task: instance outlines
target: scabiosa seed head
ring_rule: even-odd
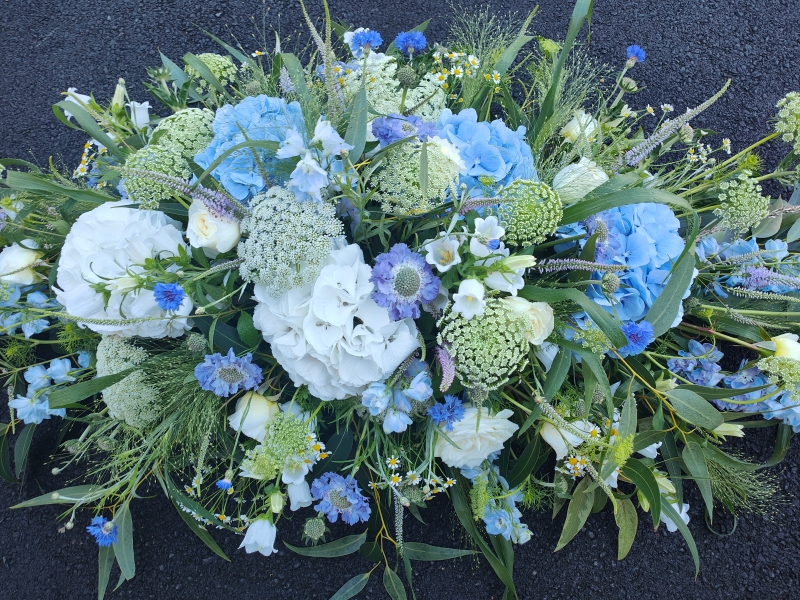
[[[679,134],[679,138],[684,144],[688,144],[692,142],[694,137],[694,129],[687,123],[680,127]]]
[[[318,516],[316,517],[307,519],[304,525],[303,536],[314,545],[323,540],[325,535],[328,530],[324,520]]]
[[[510,246],[523,247],[542,242],[549,235],[554,233],[560,222],[563,212],[562,203],[557,192],[545,183],[526,180],[517,180],[499,191],[497,197],[501,200],[497,212],[505,231],[504,241]]]
[[[189,352],[193,354],[205,354],[208,348],[207,340],[206,337],[198,333],[190,333],[186,339],[186,347]]]
[[[431,267],[420,254],[414,253],[404,244],[395,244],[388,253],[377,256],[370,280],[376,288],[372,295],[373,300],[380,306],[388,309],[390,317],[395,321],[407,318],[420,318],[420,304],[429,304],[437,297],[441,280],[434,275]]]
[[[604,292],[608,294],[612,294],[618,290],[620,286],[620,278],[615,273],[607,272],[603,274],[601,281],[601,286]]]
[[[397,80],[403,88],[410,89],[414,87],[416,82],[417,77],[416,72],[413,67],[406,65],[399,68],[396,73]]]
[[[718,196],[721,206],[713,211],[721,220],[721,226],[735,233],[741,233],[757,225],[768,215],[770,202],[770,198],[761,194],[761,185],[751,178],[749,172],[745,172],[730,180],[720,182]]]
[[[245,85],[245,91],[248,96],[257,96],[261,94],[262,90],[261,83],[255,80],[252,80]]]

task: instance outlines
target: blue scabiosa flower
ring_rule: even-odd
[[[181,305],[185,297],[185,293],[182,287],[175,283],[156,283],[153,290],[155,299],[158,305],[162,310],[169,311],[177,310]]]
[[[231,347],[226,356],[216,353],[205,356],[204,362],[196,366],[195,375],[202,389],[212,392],[221,397],[227,397],[241,390],[255,390],[264,379],[260,369],[257,365],[252,364],[252,354],[248,353],[242,357],[236,357]]]
[[[419,31],[411,31],[407,32],[402,32],[398,34],[394,42],[397,49],[403,54],[407,56],[420,52],[426,48],[427,41],[423,33]]]
[[[411,317],[415,319],[420,317],[420,304],[432,302],[438,295],[440,279],[433,274],[431,267],[420,254],[414,253],[403,243],[393,245],[389,252],[377,256],[370,280],[376,288],[371,297],[380,306],[388,309],[390,318],[396,321]]]
[[[352,40],[351,47],[354,53],[358,52],[359,54],[366,49],[375,50],[380,47],[383,42],[381,35],[376,31],[367,29],[362,31],[355,33]]]
[[[638,323],[633,321],[629,321],[620,326],[629,343],[618,351],[622,357],[639,355],[655,338],[652,324],[647,321],[642,321]]]
[[[367,521],[371,513],[367,498],[362,495],[357,483],[353,477],[345,478],[336,473],[327,472],[312,482],[311,489],[312,498],[320,502],[313,508],[319,512],[325,513],[329,522],[335,523],[341,515],[342,520],[350,525]]]
[[[628,61],[635,65],[638,62],[643,62],[646,57],[646,52],[640,46],[636,45],[632,45],[627,48],[627,55]]]
[[[445,431],[452,431],[454,423],[458,422],[463,418],[465,410],[461,401],[455,395],[446,395],[444,398],[445,402],[435,404],[428,409],[428,414],[433,422]]]
[[[85,529],[94,536],[97,543],[100,547],[109,547],[116,541],[118,532],[117,525],[112,521],[110,521],[101,516],[93,517],[90,525]]]

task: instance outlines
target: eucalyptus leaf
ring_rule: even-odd
[[[474,554],[474,550],[450,548],[434,546],[419,542],[404,542],[404,552],[409,559],[423,561],[437,561],[448,560]]]
[[[366,541],[366,531],[357,535],[350,535],[328,543],[309,547],[297,547],[284,542],[287,547],[294,552],[303,556],[329,558],[339,557],[348,555],[358,551],[362,544]]]
[[[639,460],[635,458],[629,458],[622,468],[622,474],[633,482],[649,503],[654,529],[658,527],[661,510],[661,492],[651,469]]]
[[[638,516],[637,511],[630,499],[625,498],[619,501],[619,509],[615,515],[616,523],[619,529],[618,540],[618,554],[617,559],[622,560],[629,553],[634,541],[638,526]]]
[[[116,513],[114,517],[114,522],[117,526],[117,537],[113,544],[115,555],[123,576],[127,580],[132,579],[135,575],[135,567],[133,541],[133,527],[129,504],[131,500],[127,500]]]
[[[699,557],[697,548],[694,540],[686,524],[674,508],[667,502],[662,502],[662,509],[667,517],[668,517],[673,521],[684,538],[690,550],[695,566],[695,576],[699,575]]]
[[[406,592],[402,582],[396,573],[386,565],[384,570],[383,581],[384,586],[391,600],[407,600]]]
[[[698,486],[706,506],[707,513],[711,522],[713,522],[713,505],[714,499],[706,459],[702,449],[699,444],[689,441],[683,449],[682,456],[684,463],[695,482]]]
[[[329,600],[348,600],[354,597],[366,587],[370,577],[370,571],[356,576],[347,581]]]
[[[666,393],[673,408],[681,418],[692,424],[712,430],[723,424],[724,420],[721,413],[706,400],[694,392],[689,390],[677,388]]]
[[[573,493],[567,509],[567,514],[560,538],[555,549],[557,551],[563,548],[578,533],[585,523],[591,511],[594,500],[594,488],[589,489],[591,478],[587,476],[582,479],[576,487]]]

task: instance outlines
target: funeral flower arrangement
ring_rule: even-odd
[[[594,510],[612,510],[619,529],[619,559],[629,552],[639,523],[681,531],[698,566],[698,553],[686,523],[721,512],[769,512],[776,485],[762,468],[779,462],[800,422],[800,257],[800,194],[768,196],[763,188],[795,185],[800,144],[800,95],[791,93],[778,103],[773,134],[741,152],[691,122],[728,89],[691,109],[638,107],[634,75],[646,52],[630,45],[616,72],[593,61],[575,44],[592,2],[577,0],[566,39],[558,42],[529,34],[531,19],[503,21],[482,13],[454,19],[448,40],[428,40],[422,25],[389,39],[377,31],[326,20],[321,32],[308,20],[312,48],[301,55],[220,44],[220,54],[190,54],[148,70],[147,89],[158,106],[131,100],[122,81],[108,104],[71,88],[53,110],[65,125],[84,132],[89,140],[75,172],[2,160],[1,357],[11,421],[2,426],[0,475],[12,482],[21,476],[36,426],[48,420],[63,427],[52,442],[56,472],[74,473],[74,484],[19,505],[61,504],[65,530],[87,531],[98,541],[101,598],[115,560],[124,580],[134,576],[131,503],[145,488],[160,487],[199,538],[224,558],[210,531],[242,536],[241,548],[268,556],[283,546],[304,555],[326,557],[357,553],[379,566],[390,597],[405,598],[414,562],[481,553],[514,598],[513,547],[532,538],[523,511],[546,508],[567,514],[556,551],[572,540]],[[419,518],[427,503],[449,501],[473,544],[466,549],[436,547],[403,536],[404,519]],[[776,454],[764,465],[725,448],[726,438],[765,424],[777,424]],[[779,136],[790,150],[776,170],[766,172],[754,148]],[[281,520],[294,511],[303,522],[304,541],[281,539]],[[335,598],[349,598],[363,589],[375,568],[343,584]],[[332,541],[328,525],[342,519],[352,532]],[[697,486],[704,505],[691,507],[684,500],[688,486]]]

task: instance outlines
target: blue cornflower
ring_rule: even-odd
[[[644,351],[647,346],[655,339],[653,327],[651,323],[647,321],[642,321],[638,323],[633,321],[629,321],[622,324],[621,329],[628,341],[627,345],[619,349],[619,353],[624,357],[637,355]]]
[[[640,46],[636,45],[632,45],[627,48],[627,54],[628,60],[634,64],[638,62],[643,62],[646,57],[646,52]]]
[[[367,498],[362,495],[357,483],[352,476],[344,477],[336,473],[326,472],[312,482],[311,489],[312,498],[320,502],[313,507],[316,511],[325,513],[329,522],[335,523],[341,515],[343,521],[350,525],[367,521],[371,513]]]
[[[202,389],[212,392],[221,397],[227,397],[241,390],[255,390],[264,379],[260,369],[257,365],[252,364],[252,354],[248,353],[242,357],[236,357],[232,348],[230,348],[226,357],[216,353],[205,356],[204,362],[197,365],[194,373]]]
[[[110,521],[101,516],[93,517],[90,525],[85,529],[95,537],[97,544],[102,547],[108,547],[116,542],[118,531],[117,525],[112,521]]]
[[[420,305],[432,302],[438,296],[440,279],[433,274],[432,269],[423,256],[411,251],[406,244],[397,243],[388,252],[377,256],[370,280],[376,288],[371,297],[378,305],[388,309],[390,318],[396,321],[411,317],[415,319],[420,317]]]
[[[167,311],[173,311],[178,309],[182,304],[185,297],[185,293],[182,287],[175,283],[156,283],[153,290],[155,300],[161,309]]]
[[[226,478],[221,479],[216,482],[216,487],[221,490],[228,490],[232,488],[232,481],[226,477]]]
[[[413,53],[418,53],[425,49],[427,41],[423,33],[419,31],[410,31],[408,32],[402,32],[398,34],[394,42],[397,49],[404,55],[408,56]]]
[[[463,418],[465,410],[460,399],[453,395],[447,395],[444,397],[445,403],[437,403],[430,407],[427,412],[433,422],[445,431],[452,431],[454,423],[458,422]]]
[[[362,51],[366,48],[373,50],[377,49],[383,42],[381,35],[376,31],[367,29],[354,34],[351,45],[354,50],[354,54],[357,51]]]

